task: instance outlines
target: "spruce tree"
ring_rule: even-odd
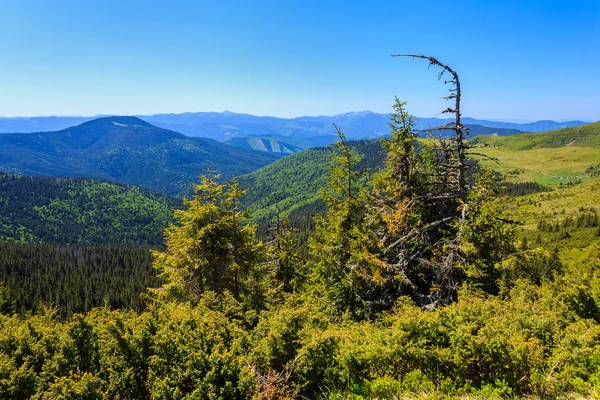
[[[247,212],[240,209],[240,199],[245,193],[239,186],[235,178],[224,184],[217,182],[218,176],[208,170],[207,174],[201,177],[201,183],[194,185],[194,196],[184,201],[185,209],[175,211],[176,223],[169,226],[165,231],[166,251],[153,251],[154,259],[153,265],[159,272],[159,277],[166,283],[160,288],[151,290],[155,298],[167,300],[173,299],[197,302],[202,294],[208,291],[220,292],[228,289],[238,301],[246,296],[253,295],[263,278],[260,267],[265,258],[264,246],[255,239],[255,227],[246,223]]]
[[[316,215],[315,220],[316,226],[315,233],[309,242],[310,254],[314,260],[313,271],[313,278],[318,295],[326,301],[329,308],[335,313],[348,312],[356,319],[372,318],[371,308],[369,302],[376,287],[372,283],[376,280],[377,266],[380,262],[374,254],[377,250],[375,234],[367,227],[368,205],[368,195],[364,187],[363,171],[357,169],[361,158],[347,142],[343,132],[336,127],[336,132],[341,140],[335,144],[337,152],[334,158],[336,165],[330,171],[331,176],[327,190],[323,190],[323,198],[327,206],[327,217]]]
[[[274,193],[272,196],[275,204],[276,214],[276,220],[274,224],[268,228],[268,234],[270,238],[267,251],[268,259],[271,269],[271,281],[273,292],[273,296],[277,297],[282,292],[287,294],[299,291],[303,283],[303,279],[305,274],[302,258],[297,254],[298,241],[287,217],[282,217],[280,211],[276,196]]]

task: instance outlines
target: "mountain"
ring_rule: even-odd
[[[487,126],[476,124],[464,124],[469,130],[469,136],[472,137],[478,135],[485,135],[506,136],[523,133],[523,131],[517,129],[489,127]]]
[[[147,245],[158,246],[163,244],[163,230],[173,219],[173,208],[182,207],[181,201],[173,198],[144,189],[105,181],[77,178],[30,177],[0,173],[0,242],[50,243],[63,245],[72,244],[96,244]]]
[[[227,140],[226,143],[237,147],[275,153],[279,153],[290,154],[311,148],[325,146],[333,143],[337,141],[338,137],[333,134],[328,136],[316,136],[303,139],[289,136],[264,136],[238,137]]]
[[[530,123],[515,123],[481,120],[467,117],[463,117],[461,121],[465,126],[470,127],[476,126],[491,128],[495,128],[500,131],[496,132],[501,136],[524,132],[539,132],[555,130],[567,127],[573,127],[587,124],[587,122],[581,121],[567,121],[563,122],[549,121],[538,121]],[[452,119],[426,118],[420,118],[416,120],[418,129],[424,129],[441,125],[453,121]],[[484,132],[471,131],[471,136],[479,134],[487,134]]]
[[[292,137],[274,136],[270,137],[239,137],[231,139],[225,142],[226,143],[237,147],[275,153],[292,154],[309,148],[314,147],[309,141]]]
[[[0,171],[29,175],[74,176],[107,179],[127,184],[139,186],[172,195],[177,195],[190,189],[190,182],[195,182],[208,165],[221,174],[223,179],[251,172],[270,163],[280,157],[279,155],[238,148],[206,138],[191,138],[179,133],[156,127],[136,117],[105,117],[86,122],[80,125],[53,132],[9,134],[0,135]]]
[[[188,136],[212,138],[221,141],[228,140],[237,137],[264,136],[286,136],[306,139],[319,136],[332,136],[334,132],[333,124],[341,127],[348,138],[357,139],[379,137],[389,133],[390,114],[375,113],[370,111],[352,112],[330,116],[308,116],[293,118],[282,118],[266,116],[257,116],[227,111],[223,112],[205,112],[173,114],[157,114],[138,117],[156,126],[182,133]],[[0,118],[0,132],[31,132],[57,130],[93,119],[84,117],[36,117],[34,118]],[[540,121],[529,123],[516,123],[482,120],[464,117],[462,121],[465,125],[477,125],[488,128],[496,128],[493,133],[500,135],[507,135],[521,132],[538,132],[583,125],[585,121],[568,121],[564,122],[548,121]],[[451,120],[436,118],[416,118],[417,129],[425,129],[442,124]],[[480,130],[472,133],[474,135],[486,132]]]

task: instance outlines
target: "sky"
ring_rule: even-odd
[[[395,95],[408,103],[408,111],[420,117],[433,117],[447,106],[441,99],[447,89],[437,78],[437,70],[427,68],[427,61],[390,57],[397,53],[416,53],[434,56],[459,72],[463,91],[462,115],[478,118],[519,121],[546,119],[562,120],[569,119],[600,120],[600,1],[557,0],[439,1],[414,0],[375,1],[250,0],[188,1],[0,0],[0,116],[91,115],[106,114],[124,115],[228,110],[243,113],[289,117],[308,115],[329,115],[353,111],[390,112]]]

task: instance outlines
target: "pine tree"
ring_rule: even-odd
[[[255,226],[246,224],[247,212],[240,209],[240,199],[245,193],[234,179],[224,184],[218,183],[219,176],[208,170],[207,174],[201,177],[201,183],[194,185],[194,195],[192,199],[184,201],[185,209],[175,211],[176,223],[169,226],[165,232],[167,249],[163,251],[152,251],[155,258],[153,265],[160,273],[160,277],[166,283],[160,288],[150,290],[159,299],[173,299],[196,302],[202,294],[208,291],[220,292],[224,290],[230,291],[237,300],[250,295],[258,288],[263,277],[260,266],[265,258],[264,246],[255,239]]]
[[[288,218],[281,216],[275,193],[273,195],[276,211],[276,220],[274,224],[268,228],[268,233],[271,239],[268,244],[268,259],[271,266],[272,278],[272,286],[276,293],[282,291],[285,293],[292,293],[298,291],[302,286],[304,274],[303,261],[297,253],[298,241],[294,234],[294,232],[290,226]]]
[[[313,277],[316,289],[321,292],[317,294],[323,297],[333,311],[337,313],[349,311],[355,318],[361,319],[369,316],[368,300],[373,289],[371,285],[374,269],[373,263],[379,264],[379,260],[373,254],[376,250],[376,238],[373,232],[367,227],[366,218],[368,214],[368,197],[363,185],[362,172],[357,168],[361,158],[348,144],[342,131],[336,128],[340,141],[336,143],[337,154],[333,157],[337,165],[330,170],[331,177],[327,190],[323,191],[323,197],[328,209],[326,217],[315,216],[316,225],[315,234],[309,242],[310,253],[314,260]]]
[[[355,167],[359,157],[353,158],[343,137],[338,146],[337,167],[332,171],[331,192],[325,193],[324,198],[328,208],[327,218],[318,218],[315,238],[311,245],[311,252],[316,261],[316,272],[326,297],[337,312],[349,311],[356,319],[373,318],[379,311],[391,308],[401,295],[410,295],[419,304],[425,307],[435,307],[457,300],[458,286],[466,279],[489,292],[497,292],[495,264],[514,251],[514,232],[501,216],[503,205],[497,200],[498,188],[489,172],[482,171],[462,193],[458,188],[455,152],[447,146],[447,140],[429,140],[421,145],[413,128],[412,119],[404,109],[404,103],[396,99],[392,118],[390,139],[383,142],[388,152],[384,169],[373,177],[373,191],[369,194],[359,185],[360,177]]]

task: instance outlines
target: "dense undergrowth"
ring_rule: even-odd
[[[600,388],[600,326],[598,322],[600,282],[595,261],[576,271],[564,271],[538,285],[521,280],[503,297],[485,296],[464,286],[457,303],[434,311],[426,311],[404,300],[376,321],[357,322],[345,317],[333,319],[321,310],[315,300],[294,296],[257,315],[227,295],[207,294],[198,305],[174,304],[140,314],[129,311],[112,311],[101,308],[66,321],[60,320],[52,310],[43,310],[25,319],[17,315],[0,317],[0,395],[4,398],[87,398],[257,398],[373,398],[388,399],[419,395],[436,398],[451,396],[517,397],[526,396],[553,398],[575,393],[594,397]]]

